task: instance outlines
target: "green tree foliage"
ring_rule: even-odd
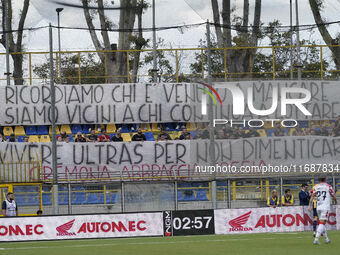
[[[275,46],[274,47],[275,78],[284,79],[289,79],[290,75],[290,53],[291,49],[290,44],[290,31],[284,32],[280,31],[279,28],[281,24],[277,19],[269,24],[268,28],[263,32],[262,39],[265,45]],[[264,48],[256,51],[254,56],[251,49],[246,49],[242,51],[250,50],[249,62],[254,62],[247,71],[250,78],[269,79],[273,78],[273,55],[272,48]],[[319,79],[321,74],[320,49],[319,47],[301,47],[300,53],[303,66],[302,78],[314,78]],[[223,60],[227,51],[216,49],[218,46],[215,38],[212,38],[212,58],[211,56],[213,78],[216,80],[224,80],[225,74],[225,66],[227,71],[228,77],[241,77],[245,75],[242,73],[238,74],[234,73],[230,75],[228,65],[224,64],[228,62]],[[198,74],[202,74],[202,54],[198,52],[195,56],[195,61],[190,67],[193,73]],[[310,38],[307,40],[302,40],[300,45],[306,45],[315,46],[316,42],[312,39],[314,31],[310,31]],[[294,63],[296,62],[296,49],[293,48],[293,67],[294,77],[296,77],[297,70]],[[205,50],[203,53],[203,68],[206,73],[207,71],[207,56]],[[329,63],[327,60],[323,59],[323,70],[327,70]],[[206,48],[206,42],[201,39],[199,46],[201,48]]]
[[[80,72],[80,84],[97,84],[106,82],[105,73],[105,67],[99,59],[96,59],[96,54],[90,53],[86,55],[80,55],[80,59],[78,59],[78,54],[71,54],[62,56],[62,66],[61,79],[54,69],[55,74],[55,82],[65,84],[79,84],[79,70]],[[49,79],[49,60],[44,63],[39,65],[36,65],[32,68],[35,75],[42,79]],[[79,66],[79,61],[80,63],[80,69]]]

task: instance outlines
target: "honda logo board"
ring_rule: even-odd
[[[312,231],[312,221],[313,217],[306,207],[302,207],[297,207],[262,208],[238,209],[227,209],[215,210],[215,234],[229,234],[252,233],[279,232],[300,231]],[[328,230],[336,230],[336,217],[335,208],[329,213],[328,226]]]
[[[0,241],[15,241],[38,240],[71,239],[80,238],[97,238],[120,237],[156,236],[163,236],[163,217],[162,213],[137,213],[135,214],[123,214],[101,215],[62,216],[40,217],[0,218]]]

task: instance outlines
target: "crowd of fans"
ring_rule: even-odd
[[[340,136],[340,117],[334,122],[332,122],[329,127],[324,123],[319,126],[313,125],[309,128],[302,128],[298,126],[294,128],[290,133],[288,129],[282,127],[280,123],[277,123],[274,129],[267,130],[266,136],[285,136],[289,135],[296,136],[330,136],[335,137]],[[250,127],[246,128],[234,126],[232,128],[229,123],[225,125],[216,127],[214,135],[215,139],[234,139],[258,137],[261,136],[257,129]],[[98,134],[93,128],[88,135],[79,132],[75,135],[73,141],[76,142],[122,142],[124,140],[121,134],[121,128],[117,129],[115,134],[111,136],[107,133],[105,128],[102,128]],[[185,140],[210,139],[209,128],[208,126],[203,129],[198,128],[193,132],[188,131],[184,126],[181,132],[176,133],[180,135],[172,138],[175,140]],[[172,139],[168,131],[160,125],[159,131],[155,140],[162,141],[172,140]],[[132,136],[131,141],[145,141],[147,140],[141,128],[137,128],[137,132]],[[67,132],[61,132],[56,138],[58,142],[70,142],[70,136],[65,133]],[[11,134],[7,139],[0,133],[0,142],[17,142],[16,138],[14,134]],[[28,137],[24,137],[23,141],[25,142],[29,141]]]

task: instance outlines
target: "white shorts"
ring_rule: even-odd
[[[317,210],[318,218],[320,220],[328,220],[328,216],[329,216],[328,210]]]

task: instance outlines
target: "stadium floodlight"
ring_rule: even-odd
[[[59,73],[58,71],[59,79],[59,83],[62,83],[60,82],[61,74],[61,45],[60,28],[60,13],[65,9],[63,8],[56,8],[58,23],[58,46],[59,56],[58,67]]]

